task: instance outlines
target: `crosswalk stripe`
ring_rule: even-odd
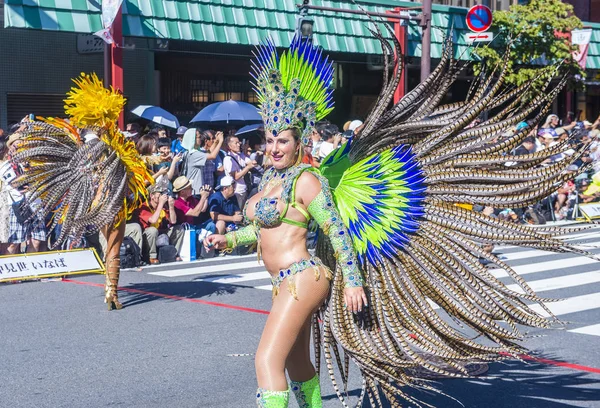
[[[526,282],[536,292],[540,292],[573,287],[596,283],[600,282],[600,272],[587,272],[578,274],[531,281]],[[519,293],[525,293],[518,284],[507,285],[508,289],[512,290]]]
[[[600,336],[600,324],[596,324],[592,325],[586,326],[580,328],[569,330],[568,331],[570,332],[582,334],[593,335]]]
[[[541,256],[548,257],[550,256],[555,257],[564,256],[564,253],[560,253],[538,250],[531,249],[512,253],[503,254],[501,250],[497,250],[502,254],[500,256],[502,260],[509,261],[532,258]],[[586,242],[585,244],[575,245],[574,247],[578,249],[589,251],[593,251],[600,248],[600,240],[598,241]]]
[[[234,284],[248,281],[264,279],[270,279],[270,274],[266,271],[259,272],[255,272],[240,274],[236,274],[199,279],[202,281],[215,283],[230,284]]]
[[[554,315],[559,316],[577,312],[600,308],[600,295],[596,293],[585,295],[572,297],[561,301],[547,303],[546,306],[551,310]],[[540,305],[536,304],[529,306],[535,311],[544,316],[548,317],[549,315]]]
[[[183,269],[179,269],[157,272],[151,272],[148,274],[152,275],[168,277],[176,277],[212,273],[216,273],[240,269],[263,267],[255,260],[252,261],[242,262],[219,265],[210,265]]]
[[[581,256],[580,257],[540,262],[533,264],[517,266],[513,266],[512,269],[516,271],[520,276],[542,272],[546,272],[559,269],[566,269],[578,266],[588,265],[590,264],[599,263],[599,261]],[[502,269],[497,268],[489,270],[496,278],[500,278],[509,276],[507,272]]]
[[[568,242],[577,240],[581,240],[589,238],[597,238],[600,234],[600,229],[595,228],[590,231],[585,233],[572,234],[563,236],[556,237],[560,240]],[[501,245],[501,248],[506,250],[519,249],[523,249],[524,247],[516,245]]]

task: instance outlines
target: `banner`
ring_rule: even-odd
[[[94,34],[98,36],[104,40],[108,44],[113,44],[114,40],[110,32],[113,23],[121,7],[123,0],[102,0],[102,24],[104,28]]]
[[[48,277],[89,273],[104,273],[104,265],[93,248],[80,249],[48,252],[30,253],[14,255],[0,256],[0,282],[5,282],[17,280],[38,279]]]
[[[571,41],[573,45],[577,45],[579,47],[579,51],[573,51],[573,57],[578,63],[582,69],[586,69],[586,64],[589,45],[591,38],[592,32],[592,28],[586,29],[573,30],[571,34]]]
[[[578,207],[581,214],[585,220],[589,221],[600,218],[600,203],[586,203],[582,204],[579,204]]]

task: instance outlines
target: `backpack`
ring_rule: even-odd
[[[546,224],[547,220],[545,215],[540,211],[534,207],[530,207],[525,211],[524,216],[523,215],[525,221],[530,224],[537,225],[542,225]]]
[[[130,237],[125,236],[120,248],[120,264],[122,269],[134,268],[142,264],[141,251],[139,247],[134,240]]]
[[[161,264],[173,262],[175,262],[178,255],[178,252],[176,247],[172,245],[165,245],[167,246],[162,246],[158,248],[158,259]]]

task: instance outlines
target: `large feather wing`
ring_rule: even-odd
[[[145,195],[145,184],[152,181],[151,177],[136,151],[132,142],[126,141],[116,127],[87,127],[86,131],[95,133],[98,137],[87,143],[82,142],[78,130],[65,121],[58,119],[50,119],[46,121],[32,122],[22,133],[18,143],[18,148],[12,159],[24,168],[24,173],[17,181],[18,186],[28,185],[28,197],[31,202],[40,201],[38,217],[44,219],[50,216],[49,231],[60,225],[60,233],[52,247],[58,247],[70,237],[75,243],[86,233],[95,231],[113,222],[118,223],[124,221],[129,213],[140,205]]]
[[[590,255],[554,237],[573,229],[532,228],[503,221],[465,209],[455,204],[464,203],[498,207],[523,208],[548,195],[573,175],[568,169],[581,155],[581,151],[544,167],[538,166],[566,149],[566,142],[534,154],[514,156],[510,153],[546,113],[565,81],[550,89],[550,74],[546,79],[545,90],[530,98],[531,83],[512,88],[503,86],[506,64],[496,69],[496,75],[481,74],[464,102],[445,105],[439,104],[462,68],[452,58],[452,44],[447,41],[441,61],[429,78],[389,109],[385,104],[377,106],[348,150],[349,165],[335,188],[334,195],[341,216],[349,230],[362,264],[369,291],[370,307],[363,326],[357,326],[352,316],[343,307],[343,283],[338,273],[335,279],[330,302],[323,316],[323,343],[338,356],[338,342],[360,367],[365,380],[364,391],[374,406],[381,406],[378,389],[396,404],[398,396],[413,401],[400,387],[409,384],[427,387],[408,374],[411,367],[421,367],[448,375],[467,375],[464,364],[475,360],[490,361],[517,355],[522,350],[518,342],[524,337],[517,325],[548,327],[556,320],[546,318],[527,305],[536,301],[552,316],[544,303],[512,269],[494,255],[483,251],[481,243],[502,242],[553,251]],[[509,289],[480,263],[482,257],[497,265],[522,288],[517,292]],[[333,268],[335,261],[327,242],[321,239],[317,251]],[[497,139],[526,118],[531,118],[525,127],[503,139]],[[379,100],[386,102],[393,87],[385,86]],[[329,368],[333,358],[330,351],[325,353]],[[475,125],[474,120],[484,115],[488,118]]]

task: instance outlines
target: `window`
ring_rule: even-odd
[[[255,91],[249,91],[248,94],[247,98],[247,102],[252,104],[256,104],[259,102],[258,97]]]
[[[209,102],[209,94],[208,90],[194,89],[196,90],[192,90],[192,101],[195,105],[198,104],[204,104]]]

